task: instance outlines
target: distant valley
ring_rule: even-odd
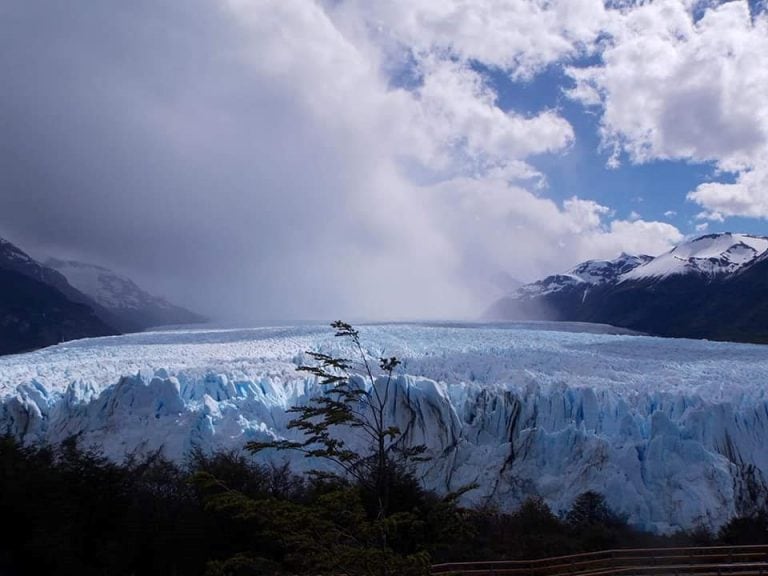
[[[74,339],[141,331],[153,326],[195,323],[205,321],[204,317],[154,296],[141,289],[131,280],[102,267],[73,261],[48,260],[44,265],[10,242],[0,238],[0,354],[18,353]]]

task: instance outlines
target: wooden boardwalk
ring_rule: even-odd
[[[432,566],[431,574],[450,576],[656,576],[677,575],[714,576],[736,575],[745,576],[768,576],[768,545],[750,546],[728,546],[677,548],[619,549],[526,561],[469,562],[437,564]]]

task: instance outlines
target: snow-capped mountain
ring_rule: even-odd
[[[702,236],[680,244],[668,252],[657,257],[623,255],[613,261],[588,261],[563,274],[551,276],[520,288],[509,296],[497,301],[485,316],[499,320],[539,319],[606,323],[661,335],[768,342],[768,248],[768,238],[743,234],[724,233]]]
[[[649,278],[658,279],[676,275],[693,274],[708,277],[722,276],[735,273],[748,267],[756,262],[768,252],[768,238],[743,234],[724,233],[705,235],[679,245],[667,252],[624,274],[621,280],[625,281]]]
[[[31,262],[32,258],[10,242],[0,237],[0,257],[4,263],[9,266],[14,262],[24,264]]]
[[[205,321],[201,316],[152,296],[138,287],[135,283],[104,268],[73,262],[50,260],[45,266],[7,240],[0,238],[0,355],[38,348],[72,339],[117,334],[121,332],[139,331],[153,326],[195,323]]]
[[[615,260],[589,260],[578,265],[566,273],[550,276],[542,280],[522,286],[518,289],[519,293],[527,296],[542,295],[578,286],[585,288],[591,286],[616,283],[621,276],[651,261],[653,257],[645,255],[636,256],[623,253]]]
[[[706,525],[716,528],[736,514],[748,512],[765,503],[768,474],[768,403],[764,382],[768,381],[768,348],[751,345],[649,337],[540,330],[527,325],[492,326],[389,325],[360,327],[362,342],[375,354],[395,355],[403,361],[389,398],[388,417],[415,443],[425,443],[432,458],[418,469],[427,485],[444,493],[474,482],[480,487],[466,494],[472,503],[491,503],[509,511],[528,495],[541,495],[556,512],[568,509],[578,494],[590,489],[604,494],[609,505],[638,527],[663,531]],[[145,333],[72,342],[28,354],[0,358],[0,430],[30,442],[57,442],[74,435],[84,447],[95,446],[117,460],[135,451],[161,451],[180,461],[191,448],[234,449],[251,440],[298,437],[286,410],[319,392],[315,379],[295,369],[307,361],[305,349],[346,356],[351,352],[325,327],[311,326],[231,331],[180,331]],[[299,455],[282,452],[259,457],[289,460],[298,470],[319,465]],[[360,436],[347,430],[351,443]]]
[[[61,274],[43,266],[13,244],[0,238],[0,354],[14,353],[58,343],[65,340],[118,333],[94,308],[89,298],[71,286]]]
[[[40,263],[22,250],[7,240],[0,238],[0,265],[3,269],[16,272],[35,280],[49,285],[60,291],[72,301],[88,304],[92,303],[91,299],[72,286],[62,274]]]
[[[87,295],[119,319],[121,326],[126,330],[173,324],[186,324],[204,322],[204,318],[190,311],[172,304],[162,298],[151,295],[130,279],[104,267],[71,260],[48,259],[45,264],[63,274],[72,285]]]

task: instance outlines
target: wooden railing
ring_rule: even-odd
[[[768,576],[768,545],[750,546],[728,546],[684,548],[626,549],[610,550],[526,561],[465,562],[433,565],[431,571],[433,575],[478,576],[681,576],[687,575],[704,576],[724,576],[729,574],[744,576]]]

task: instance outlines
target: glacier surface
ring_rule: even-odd
[[[640,528],[664,532],[701,525],[715,528],[764,501],[768,476],[768,348],[762,346],[565,330],[542,323],[497,325],[401,324],[361,326],[361,339],[373,355],[398,356],[402,361],[388,415],[414,442],[427,444],[432,459],[418,469],[427,485],[443,492],[474,482],[480,486],[466,495],[470,503],[488,503],[510,510],[528,495],[541,495],[557,513],[566,510],[579,493],[591,489],[605,494],[608,504]],[[319,389],[311,377],[296,371],[308,350],[351,356],[351,350],[324,325],[233,330],[182,330],[145,333],[70,342],[28,354],[0,357],[0,430],[30,443],[57,442],[75,434],[82,445],[97,447],[116,460],[134,452],[159,450],[180,462],[191,448],[237,449],[250,440],[293,437],[287,427],[289,406],[306,402]],[[288,458],[298,471],[317,464],[284,452],[262,455],[275,460]]]

